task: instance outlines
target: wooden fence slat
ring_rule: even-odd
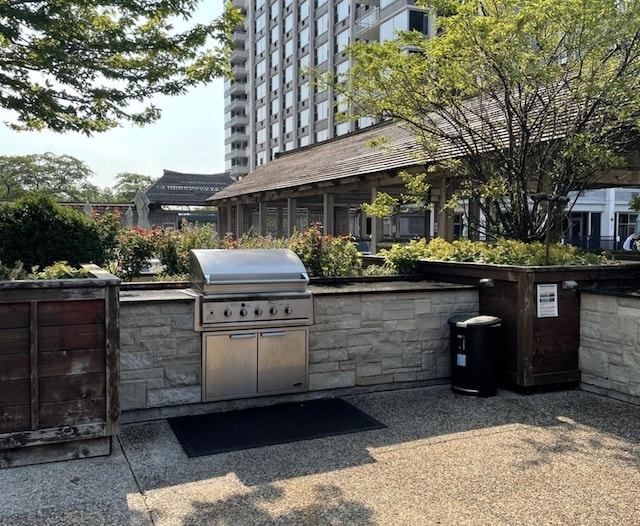
[[[73,325],[104,324],[105,310],[104,300],[100,299],[92,299],[94,300],[74,301],[47,301],[39,303],[39,310],[38,317],[40,326]]]
[[[44,403],[71,400],[80,400],[90,398],[105,398],[105,377],[104,373],[95,373],[91,374],[40,378],[40,387],[39,394],[40,402]]]
[[[30,378],[30,353],[22,353],[20,354],[8,354],[0,355],[0,381],[11,380],[26,379]]]
[[[41,403],[39,409],[39,417],[41,429],[48,428],[100,422],[104,422],[106,415],[106,401],[104,397],[101,398],[92,398],[80,400],[73,400],[57,402]]]
[[[24,327],[22,328],[0,328],[0,355],[5,354],[11,354],[23,352],[25,353],[29,353],[30,345],[30,332],[28,327]]]
[[[39,337],[38,341],[40,352],[44,352],[60,350],[64,349],[68,350],[88,348],[104,347],[105,333],[104,324],[88,324],[86,325],[56,326],[44,326],[39,328]]]
[[[104,350],[100,348],[93,348],[91,349],[80,349],[65,351],[61,351],[41,352],[39,361],[40,377],[71,375],[101,372],[105,372],[105,365]]]
[[[22,431],[29,431],[31,426],[30,413],[30,404],[28,403],[24,405],[16,406],[0,407],[0,438],[2,433],[8,433]]]

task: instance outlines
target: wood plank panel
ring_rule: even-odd
[[[85,349],[64,351],[46,352],[39,353],[39,366],[40,378],[52,376],[58,376],[93,373],[105,371],[105,363],[104,350],[99,348]]]
[[[5,354],[21,353],[22,352],[29,353],[30,337],[28,326],[23,328],[0,328],[0,355]]]
[[[48,462],[60,461],[109,455],[111,450],[111,437],[101,437],[82,440],[63,441],[59,438],[58,443],[47,444],[39,446],[23,447],[16,447],[12,449],[0,449],[0,465],[8,467],[12,467],[30,465]]]
[[[0,407],[28,404],[31,400],[30,379],[21,379],[19,380],[9,380],[0,382]]]
[[[89,324],[85,325],[55,326],[39,326],[38,343],[39,352],[44,352],[60,350],[86,349],[91,348],[104,347],[105,341],[105,329],[104,324]]]
[[[105,398],[88,398],[90,399],[44,403],[40,404],[39,411],[39,420],[41,428],[49,428],[63,426],[73,426],[79,424],[85,424],[99,422],[104,422],[106,415],[106,409]]]
[[[104,398],[106,381],[104,373],[95,373],[91,374],[40,378],[39,383],[39,399],[40,403],[44,403],[71,400],[80,400],[94,398]]]
[[[29,328],[29,303],[0,303],[0,329],[15,328]]]
[[[27,353],[22,353],[20,354],[8,354],[0,355],[0,381],[23,379],[29,379],[30,375],[30,355]]]
[[[0,434],[26,431],[30,431],[30,405],[27,404],[19,406],[0,407]],[[3,448],[3,441],[0,437],[0,448]]]
[[[100,423],[81,424],[72,426],[63,426],[33,431],[28,433],[24,433],[9,435],[0,433],[0,449],[14,448],[20,446],[34,446],[69,440],[73,440],[84,439],[92,437],[102,437],[106,435],[106,426],[104,422]]]
[[[104,324],[105,314],[104,300],[86,300],[82,301],[57,301],[53,302],[47,301],[38,303],[38,320],[40,326],[71,325],[100,324]]]

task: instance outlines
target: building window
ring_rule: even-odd
[[[280,29],[278,25],[275,25],[271,30],[271,43],[274,44],[278,42],[279,41],[279,37]]]
[[[414,30],[420,32],[425,35],[428,35],[428,25],[429,27],[427,12],[419,11],[409,10],[409,25],[408,30]]]
[[[407,12],[403,12],[384,22],[380,26],[380,41],[396,40],[396,31],[402,31],[407,30]]]
[[[293,65],[290,65],[285,68],[284,75],[284,82],[285,84],[293,81]]]
[[[262,82],[262,83],[257,85],[256,88],[256,99],[261,99],[265,97],[266,95],[266,82]]]
[[[280,106],[279,98],[276,98],[271,101],[271,115],[275,117],[279,114],[279,110]]]
[[[315,53],[315,64],[318,65],[328,60],[328,43],[325,42],[316,48]]]
[[[298,17],[299,21],[302,21],[309,17],[309,6],[308,1],[305,0],[298,5]]]
[[[270,7],[270,16],[272,20],[277,19],[279,12],[279,0],[275,1]]]
[[[336,4],[335,11],[335,22],[337,23],[348,18],[349,16],[349,12],[350,4],[349,0],[342,0]]]
[[[271,61],[270,63],[271,67],[275,67],[279,65],[279,50],[274,50],[271,54]]]
[[[316,19],[315,26],[315,33],[316,37],[320,36],[327,32],[329,28],[329,15],[326,13]]]
[[[256,132],[256,143],[259,144],[263,144],[266,140],[266,128],[262,128]]]
[[[287,57],[292,57],[293,53],[293,39],[289,39],[285,44],[283,52],[283,56],[286,60]]]
[[[338,33],[335,37],[335,50],[334,48],[335,53],[339,53],[343,51],[345,47],[349,45],[350,41],[350,32],[348,29]]]
[[[298,127],[300,128],[305,127],[309,125],[309,109],[305,109],[300,112],[299,111],[298,120]]]
[[[276,92],[279,90],[280,84],[280,77],[279,73],[273,73],[270,80],[270,89],[272,92]]]
[[[293,14],[290,14],[285,17],[284,24],[284,31],[285,33],[291,31],[293,28]]]
[[[256,64],[256,77],[260,77],[266,73],[266,60],[262,60]]]
[[[255,32],[258,33],[266,28],[266,17],[264,13],[260,14],[256,19],[255,26]]]
[[[284,105],[285,109],[292,109],[293,107],[293,92],[292,90],[285,92],[285,98]]]
[[[323,101],[318,103],[315,105],[315,121],[323,120],[328,118],[328,103],[327,101]]]
[[[308,83],[304,83],[299,85],[298,90],[298,98],[300,102],[307,101],[309,98],[309,85]]]
[[[264,105],[259,107],[256,110],[256,121],[259,122],[264,121],[266,118],[266,106]]]
[[[324,130],[318,131],[315,135],[315,142],[320,142],[328,139],[328,130]]]
[[[308,27],[303,29],[298,33],[298,48],[301,48],[309,44],[309,29]]]
[[[267,37],[263,36],[256,41],[256,54],[258,55],[266,51],[266,38]]]
[[[290,116],[285,119],[283,133],[289,133],[293,131],[293,122],[294,124],[293,116]]]

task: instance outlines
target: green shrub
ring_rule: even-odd
[[[113,259],[107,264],[107,270],[126,281],[130,281],[135,277],[137,277],[148,264],[149,260],[154,257],[156,248],[153,233],[136,227],[130,227],[121,229],[117,239],[118,243],[113,255]]]
[[[492,244],[480,241],[472,241],[464,239],[448,242],[441,238],[435,238],[428,242],[423,239],[402,245],[396,244],[391,249],[379,251],[385,260],[385,265],[395,270],[400,274],[408,274],[416,272],[418,260],[449,261],[525,266],[545,266],[546,250],[545,245],[539,242],[527,243],[515,240],[501,239]],[[549,246],[549,265],[589,265],[614,263],[614,261],[606,256],[583,251],[575,246],[556,243]]]
[[[18,262],[12,267],[5,265],[0,261],[0,281],[6,281],[21,280],[28,279],[29,277],[27,272],[24,268],[22,262]]]
[[[65,261],[59,261],[50,266],[46,267],[40,272],[36,267],[29,276],[29,279],[85,279],[90,277],[89,271],[83,268],[78,269],[71,266]]]
[[[12,203],[8,203],[0,206],[0,260],[10,267],[21,261],[27,269],[34,266],[47,267],[58,261],[67,261],[73,266],[89,263],[101,264],[105,258],[105,246],[106,234],[100,230],[96,222],[80,212],[56,203],[52,198],[44,194],[29,194]]]
[[[294,232],[288,242],[288,247],[298,255],[309,273],[315,277],[334,277],[356,275],[361,265],[361,256],[353,239],[347,236],[338,237],[322,235],[317,224],[301,232]]]

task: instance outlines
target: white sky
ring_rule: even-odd
[[[49,152],[59,155],[70,155],[84,162],[96,174],[90,181],[100,187],[113,186],[118,173],[125,172],[137,173],[157,178],[161,176],[164,169],[188,173],[224,173],[224,81],[219,79],[209,85],[193,89],[184,96],[156,98],[154,104],[162,109],[162,117],[157,123],[140,128],[126,124],[121,127],[89,138],[81,134],[70,133],[62,134],[47,132],[14,132],[4,124],[11,116],[8,111],[0,111],[0,155],[25,155]],[[219,16],[222,11],[222,2],[207,0],[206,13],[200,12],[208,19]]]

